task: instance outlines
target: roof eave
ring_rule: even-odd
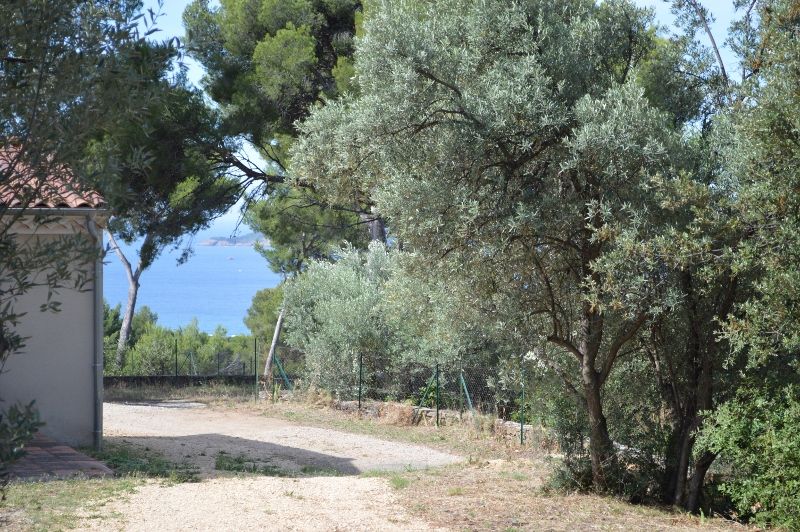
[[[51,208],[29,207],[7,207],[4,211],[0,210],[5,214],[15,214],[53,216],[75,215],[73,216],[101,215],[108,214],[109,210],[107,207],[67,207]]]

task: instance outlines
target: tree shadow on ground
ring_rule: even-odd
[[[269,476],[290,477],[301,477],[357,475],[363,472],[353,465],[354,458],[321,453],[301,448],[256,440],[213,433],[205,433],[171,437],[157,436],[124,436],[110,437],[105,440],[113,445],[135,446],[147,451],[154,451],[161,454],[170,461],[187,464],[196,467],[201,477],[210,478],[233,473],[255,473]]]

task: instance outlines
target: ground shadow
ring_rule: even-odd
[[[109,437],[105,440],[112,444],[131,445],[158,452],[173,462],[191,464],[199,469],[199,474],[204,477],[216,477],[231,472],[253,472],[271,476],[306,477],[341,475],[357,475],[363,472],[353,465],[353,458],[330,455],[301,448],[281,445],[274,443],[213,433],[206,433],[172,437],[156,436],[125,436]]]

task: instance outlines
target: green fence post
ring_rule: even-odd
[[[459,419],[463,419],[464,405],[464,397],[460,392],[459,394]],[[459,378],[461,379],[463,375],[463,361],[460,360],[459,373]]]
[[[359,353],[359,376],[358,399],[358,410],[361,411],[362,388],[363,384],[363,353]]]
[[[254,336],[253,368],[254,382],[254,389],[255,399],[258,399],[258,366],[257,337]]]
[[[422,396],[418,405],[418,408],[421,408],[423,404],[426,400],[429,392],[434,383],[434,378],[436,377],[432,374],[426,382],[426,386]]]
[[[463,392],[463,396],[466,398],[468,407],[471,412],[474,413],[474,409],[463,374],[463,369],[459,376],[461,385]]]
[[[437,362],[435,370],[436,394],[436,426],[439,427],[440,420],[439,416],[440,402],[440,388],[439,369],[439,365]]]
[[[274,356],[275,365],[278,369],[283,380],[286,385],[287,390],[291,390],[294,388],[291,384],[280,360],[276,352]]]
[[[520,368],[521,372],[521,394],[520,417],[520,441],[521,445],[524,445],[524,415],[525,403],[524,405],[525,397],[525,382],[524,367],[521,362]]]
[[[174,350],[175,370],[175,375],[177,378],[178,374],[178,340],[176,337],[174,340]]]

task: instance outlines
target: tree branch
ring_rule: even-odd
[[[722,76],[726,84],[728,84],[729,80],[725,66],[715,39],[708,23],[708,19],[706,15],[706,10],[698,4],[697,0],[689,0],[689,3],[702,23],[706,34],[710,41],[718,62]]]
[[[578,350],[576,346],[567,340],[556,336],[557,335],[551,335],[547,337],[547,340],[555,345],[562,347],[575,356],[578,361],[581,362],[583,361],[583,354]]]
[[[612,344],[603,365],[600,376],[601,385],[606,380],[612,368],[615,361],[618,357],[620,349],[629,341],[632,339],[647,319],[646,313],[642,312],[632,321],[627,322],[627,326],[623,326],[622,330]]]
[[[132,265],[126,257],[119,246],[111,231],[105,230],[109,237],[109,242],[113,251],[117,254],[131,282],[133,279],[133,272]]]
[[[462,93],[458,87],[451,83],[445,81],[439,78],[432,73],[426,69],[420,67],[416,67],[415,71],[422,76],[453,91],[459,98],[463,97]]]
[[[572,382],[565,370],[546,358],[541,358],[545,365],[557,374],[561,378],[564,383],[566,388],[578,399],[581,401],[585,401],[585,397]]]

